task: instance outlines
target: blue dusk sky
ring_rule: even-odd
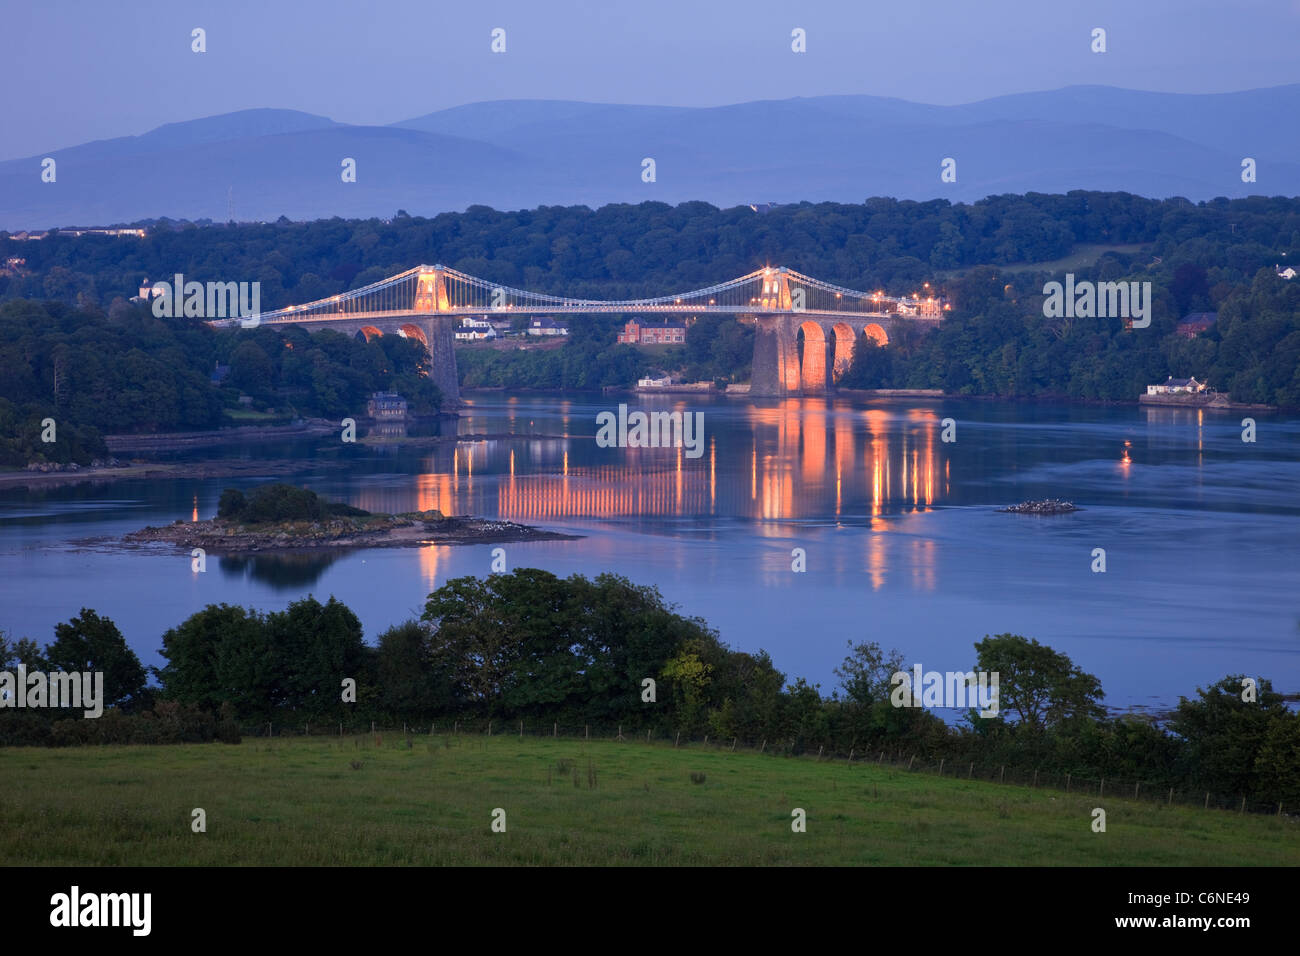
[[[1300,82],[1300,0],[995,0],[899,0],[890,4],[857,0],[645,0],[542,0],[448,3],[431,0],[313,0],[128,0],[120,3],[5,0],[0,46],[8,93],[0,101],[0,159],[22,157],[102,138],[142,133],[159,125],[249,108],[293,108],[352,124],[384,124],[467,103],[496,99],[537,98],[692,106],[826,94],[867,94],[943,104],[1083,83],[1192,94],[1241,90]],[[1091,53],[1089,36],[1095,27],[1106,28],[1108,52]],[[191,29],[206,29],[207,53],[191,53]],[[806,54],[791,53],[791,30],[806,30]],[[506,54],[491,53],[491,31],[506,30]]]

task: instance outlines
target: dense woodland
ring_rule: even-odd
[[[0,232],[0,258],[25,259],[0,273],[0,456],[10,464],[46,458],[82,460],[95,446],[96,434],[212,427],[229,420],[243,394],[260,410],[279,415],[356,413],[370,390],[395,387],[422,409],[437,407],[437,391],[420,375],[423,358],[415,344],[390,335],[368,345],[333,334],[262,329],[213,332],[192,319],[159,319],[128,301],[145,278],[261,282],[261,307],[270,309],[353,289],[423,263],[440,262],[486,279],[547,293],[600,298],[646,296],[702,287],[775,262],[851,288],[906,294],[928,281],[952,302],[950,317],[935,334],[905,334],[882,349],[863,342],[844,386],[939,387],[955,393],[1132,401],[1150,382],[1193,375],[1238,400],[1300,407],[1300,281],[1277,278],[1273,267],[1300,260],[1300,200],[1277,197],[1211,201],[1153,200],[1122,193],[1074,192],[1064,195],[997,196],[970,205],[872,198],[861,204],[797,204],[759,214],[746,207],[719,209],[704,203],[553,207],[502,213],[481,206],[436,217],[223,226],[154,221],[146,238],[61,237],[19,242]],[[574,389],[626,383],[654,368],[689,378],[736,382],[748,376],[752,332],[734,322],[703,319],[690,328],[685,347],[656,352],[614,344],[621,318],[572,319],[570,341],[561,349],[520,352],[462,349],[463,384]],[[1126,331],[1118,319],[1044,319],[1042,284],[1069,269],[1077,279],[1151,281],[1155,303],[1151,328]],[[1193,340],[1173,334],[1178,319],[1196,311],[1218,311],[1218,325]],[[34,427],[46,416],[56,418],[69,442],[43,446]],[[231,366],[224,383],[209,380],[218,363]]]
[[[311,333],[287,326],[218,333],[192,319],[156,318],[144,305],[124,305],[108,316],[95,307],[76,308],[57,301],[36,302],[21,300],[0,304],[0,465],[22,465],[33,461],[86,462],[105,453],[101,434],[209,429],[235,421],[280,421],[309,416],[337,418],[365,413],[368,396],[376,390],[395,390],[404,395],[415,413],[436,412],[442,403],[439,390],[425,374],[428,354],[419,342],[389,335],[365,342],[330,331]],[[48,417],[57,422],[56,443],[42,442],[40,421]],[[214,382],[219,365],[224,377]]]
[[[1048,646],[1014,634],[987,636],[974,643],[971,670],[1000,673],[999,713],[989,719],[970,714],[960,726],[949,726],[927,709],[894,706],[892,674],[908,668],[901,654],[870,643],[850,644],[830,695],[801,678],[790,682],[765,654],[730,650],[703,620],[681,616],[656,590],[614,575],[560,578],[540,569],[519,569],[509,574],[452,579],[429,595],[422,615],[379,634],[374,645],[366,644],[358,617],[340,601],[306,598],[269,613],[227,605],[211,605],[164,633],[156,687],[111,621],[87,610],[56,628],[56,640],[43,650],[33,641],[0,639],[0,670],[104,670],[108,711],[96,720],[45,711],[0,709],[0,745],[236,740],[257,728],[349,727],[450,725],[455,720],[537,728],[589,726],[597,734],[644,732],[779,746],[787,753],[902,751],[922,757],[1133,779],[1148,784],[1293,806],[1300,797],[1300,717],[1261,679],[1257,700],[1243,700],[1241,677],[1231,675],[1183,700],[1164,725],[1136,716],[1107,716],[1100,681]],[[355,701],[344,700],[345,679],[355,680]],[[646,677],[655,681],[654,701],[647,700]]]

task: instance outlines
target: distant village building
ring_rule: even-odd
[[[460,327],[453,333],[456,340],[475,340],[496,339],[497,333],[492,322],[485,319],[478,319],[471,317],[467,317],[462,320]]]
[[[1175,334],[1190,339],[1213,328],[1217,321],[1217,312],[1190,313],[1176,325]]]
[[[1195,378],[1181,379],[1175,379],[1171,376],[1164,383],[1156,385],[1147,385],[1147,395],[1174,394],[1196,394],[1204,391],[1207,387],[1206,383],[1198,382]]]
[[[1275,271],[1278,276],[1286,280],[1291,280],[1296,276],[1297,272],[1295,268],[1289,266],[1285,269],[1283,269],[1279,266],[1275,264]]]
[[[634,320],[629,320],[618,336],[618,342],[624,344],[650,345],[671,344],[681,344],[685,342],[686,327],[682,324],[642,325]]]
[[[372,394],[367,406],[369,418],[380,420],[391,420],[404,419],[407,414],[407,402],[401,395],[391,392],[377,392]]]
[[[147,277],[142,280],[138,291],[138,295],[131,298],[131,301],[148,301],[162,294],[162,290],[154,287]]]
[[[639,388],[657,388],[666,387],[672,384],[672,378],[668,375],[659,375],[639,379],[637,384]]]
[[[27,260],[23,257],[8,257],[5,261],[3,272],[19,275],[24,269]]]
[[[567,335],[569,330],[564,324],[549,317],[533,317],[528,328],[528,334],[534,336],[544,336]]]
[[[70,228],[57,230],[57,236],[78,237],[88,235],[118,237],[127,236],[141,238],[146,237],[146,230],[139,228]]]

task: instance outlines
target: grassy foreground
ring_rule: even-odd
[[[949,778],[879,767],[657,744],[512,737],[405,737],[387,734],[341,739],[247,739],[240,745],[0,749],[0,865],[120,865],[540,865],[547,864],[758,865],[1019,864],[1040,865],[1300,865],[1300,826],[1290,819],[1205,811]],[[1107,810],[1107,833],[1091,831],[1093,807]],[[206,810],[207,833],[191,832],[191,810]],[[506,810],[506,833],[493,833],[490,826],[494,808]],[[793,833],[791,811],[806,810],[807,832]]]

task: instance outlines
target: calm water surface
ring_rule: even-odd
[[[1014,632],[1038,638],[1101,678],[1111,706],[1164,706],[1231,672],[1270,677],[1279,690],[1300,691],[1300,419],[1259,416],[1258,442],[1242,443],[1239,413],[901,399],[877,402],[813,399],[755,402],[676,396],[630,397],[631,407],[704,412],[705,452],[694,460],[673,449],[603,449],[595,445],[596,415],[621,400],[595,395],[478,394],[460,421],[446,427],[467,438],[435,446],[364,446],[331,441],[225,449],[224,457],[305,459],[310,464],[290,480],[371,511],[427,509],[510,519],[586,535],[582,540],[505,545],[509,567],[538,566],[558,574],[615,572],[657,587],[686,613],[702,616],[735,648],[768,651],[789,677],[804,676],[830,690],[848,639],[877,641],[932,670],[966,669],[974,665],[973,643],[988,633]],[[160,664],[161,633],[208,603],[227,602],[274,610],[307,593],[336,596],[357,611],[368,637],[420,611],[427,593],[451,577],[489,572],[491,546],[377,550],[290,559],[209,560],[206,574],[192,573],[188,554],[85,545],[84,538],[115,538],[145,525],[212,516],[223,487],[256,485],[270,478],[136,481],[0,494],[0,629],[48,643],[56,624],[88,606],[113,618],[146,664]],[[1045,518],[997,513],[994,509],[1030,497],[1068,497],[1086,510]],[[940,441],[944,417],[956,419],[956,443]],[[793,548],[806,550],[807,572],[791,572]],[[1094,548],[1106,549],[1106,574],[1091,572]]]

